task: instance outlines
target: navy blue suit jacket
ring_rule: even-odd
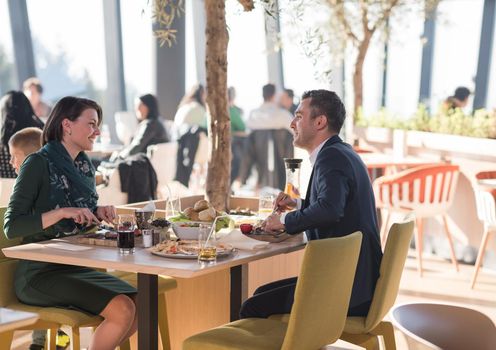
[[[350,308],[358,306],[371,301],[379,274],[379,270],[382,254],[379,236],[374,195],[366,167],[361,159],[351,146],[343,142],[336,134],[326,142],[318,154],[311,175],[306,197],[300,210],[296,210],[287,214],[285,218],[286,231],[291,234],[306,231],[309,240],[345,236],[356,231],[361,231],[363,235],[360,254],[354,282],[350,304]]]

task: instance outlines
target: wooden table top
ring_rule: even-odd
[[[33,324],[39,319],[39,315],[35,313],[13,310],[6,308],[0,308],[0,333],[17,329],[28,325]]]
[[[254,251],[240,250],[224,258],[218,258],[216,263],[205,266],[201,266],[196,259],[186,259],[166,258],[153,255],[147,250],[143,248],[136,248],[135,254],[125,255],[119,254],[118,249],[113,247],[92,246],[76,244],[75,237],[71,237],[60,240],[53,240],[16,246],[3,249],[3,253],[10,258],[39,261],[90,267],[112,269],[123,271],[149,274],[164,275],[181,278],[190,278],[254,261],[268,257],[300,250],[304,247],[303,234],[299,234],[289,239],[279,243],[271,243],[264,249]],[[50,243],[58,242],[64,242],[89,249],[71,251],[50,247]]]

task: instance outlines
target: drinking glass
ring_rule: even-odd
[[[201,263],[213,263],[216,261],[217,253],[216,251],[215,236],[211,231],[213,226],[210,224],[199,224],[198,245],[199,243],[198,261]]]
[[[181,202],[179,197],[169,197],[166,203],[166,219],[179,215],[181,211]]]
[[[118,214],[117,231],[117,245],[121,254],[130,254],[134,253],[135,241],[134,231],[136,226],[135,219],[134,215],[130,214]]]
[[[274,200],[274,196],[270,194],[261,194],[259,198],[259,209],[258,216],[262,219],[266,219],[273,212]]]

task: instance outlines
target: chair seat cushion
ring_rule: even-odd
[[[53,307],[46,307],[32,306],[20,303],[14,303],[9,305],[6,307],[16,310],[32,312],[38,313],[40,320],[73,327],[98,325],[103,319],[102,317],[88,314],[80,311],[66,309]]]
[[[366,333],[366,329],[365,324],[366,318],[364,317],[347,317],[344,329],[344,332],[352,334],[361,334]]]
[[[279,321],[267,319],[250,318],[232,322],[223,326],[195,335],[185,340],[183,344],[183,350],[196,350],[200,349],[205,350],[265,350],[280,349],[284,339],[287,327],[287,324]]]
[[[173,278],[168,276],[164,276],[160,275],[158,279],[158,294],[162,294],[169,290],[175,289],[177,286],[177,281]],[[110,274],[121,279],[137,289],[137,274],[128,272],[118,271],[114,271],[112,272],[107,272]]]

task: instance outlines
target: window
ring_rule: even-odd
[[[76,1],[54,0],[49,2],[32,0],[28,0],[27,5],[31,31],[37,76],[41,79],[44,86],[44,99],[54,102],[65,95],[73,95],[90,98],[99,102],[105,110],[105,99],[104,94],[107,87],[102,1],[96,0],[80,0]]]
[[[17,88],[17,83],[15,75],[15,69],[13,51],[10,21],[7,0],[0,0],[0,95],[2,95],[8,91]]]

